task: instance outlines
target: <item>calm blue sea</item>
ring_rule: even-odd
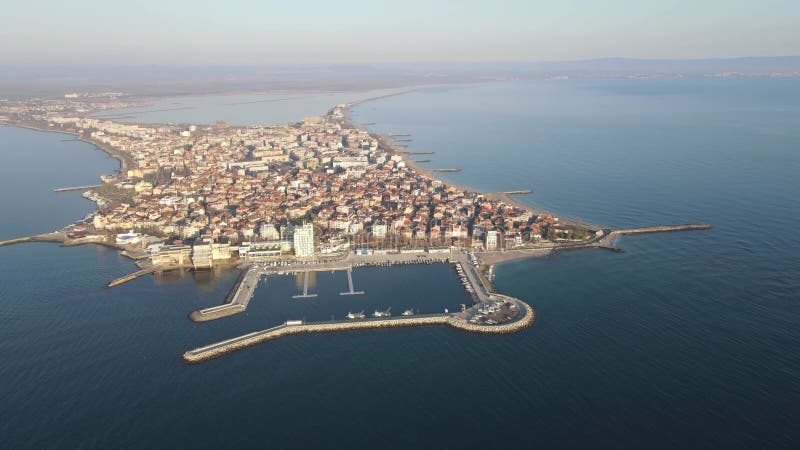
[[[131,262],[110,250],[94,247],[61,248],[50,244],[27,244],[0,249],[0,441],[10,448],[410,448],[795,448],[800,432],[800,236],[795,229],[800,213],[800,83],[796,80],[609,80],[601,81],[523,82],[428,90],[361,104],[353,116],[376,131],[412,133],[411,149],[433,151],[431,166],[463,167],[448,179],[487,190],[534,188],[535,194],[523,200],[561,214],[612,227],[709,221],[712,231],[625,237],[619,243],[627,252],[575,251],[498,266],[496,281],[499,290],[528,300],[539,313],[535,327],[511,336],[478,336],[440,327],[291,337],[196,366],[183,365],[179,356],[186,349],[295,318],[323,319],[361,309],[414,307],[431,312],[463,303],[465,294],[446,265],[355,270],[355,285],[368,291],[366,297],[341,299],[346,281],[341,273],[317,275],[317,300],[291,300],[299,282],[292,277],[270,277],[259,288],[246,314],[198,325],[186,319],[191,310],[220,303],[236,273],[168,275],[140,280],[109,290],[106,281],[135,269]],[[90,182],[117,165],[87,144],[59,141],[66,136],[0,127],[0,184],[4,189],[0,238],[45,231],[84,215],[93,206],[75,194],[52,194],[53,186]],[[54,175],[51,159],[64,153],[80,163],[61,163]]]

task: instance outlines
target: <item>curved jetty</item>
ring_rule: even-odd
[[[357,320],[293,324],[286,323],[281,325],[194,349],[183,353],[183,360],[189,363],[198,363],[222,356],[222,355],[268,341],[295,334],[324,333],[370,329],[419,326],[448,325],[458,329],[470,332],[489,334],[503,334],[517,332],[532,325],[535,320],[535,311],[526,303],[510,297],[498,295],[493,295],[495,300],[501,299],[512,302],[520,307],[520,314],[515,320],[501,324],[493,325],[478,325],[469,323],[461,313],[451,314],[441,314]]]

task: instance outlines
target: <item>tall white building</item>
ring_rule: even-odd
[[[486,234],[486,250],[496,250],[498,242],[498,232],[495,230],[489,230]]]
[[[314,255],[314,241],[313,224],[308,223],[294,229],[293,239],[295,256],[300,257],[308,257]]]
[[[385,224],[376,224],[372,226],[372,234],[374,238],[385,238],[387,234],[387,225]]]

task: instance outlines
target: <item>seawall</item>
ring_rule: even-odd
[[[524,302],[507,296],[497,295],[498,297],[512,301],[520,306],[520,316],[511,322],[495,325],[479,325],[471,324],[456,314],[445,314],[351,321],[341,321],[295,325],[281,325],[194,349],[183,353],[183,360],[189,363],[198,363],[219,357],[230,352],[246,348],[265,342],[296,334],[327,333],[357,330],[393,328],[419,326],[447,325],[460,330],[474,333],[489,334],[505,334],[517,332],[529,327],[534,323],[536,316],[535,312],[531,306]]]

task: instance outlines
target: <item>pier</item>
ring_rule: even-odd
[[[253,295],[258,283],[262,276],[266,275],[264,271],[254,265],[242,272],[242,273],[232,289],[221,305],[202,309],[191,313],[188,317],[195,322],[203,322],[217,319],[240,313],[245,311]]]
[[[436,169],[429,169],[433,172],[459,172],[463,170],[459,168],[438,168]]]
[[[346,271],[347,272],[347,276],[348,284],[349,291],[345,292],[342,292],[338,295],[358,295],[366,293],[363,291],[354,291],[354,287],[352,277],[352,267],[348,267]]]
[[[184,264],[182,265],[156,266],[147,267],[115,279],[108,283],[107,287],[112,288],[149,274],[159,272],[175,270],[187,268],[191,268],[191,265]]]
[[[303,294],[292,295],[292,298],[313,298],[318,296],[318,294],[308,294],[309,280],[309,271],[303,271]]]
[[[57,188],[52,191],[56,192],[64,192],[80,190],[84,190],[88,189],[101,187],[103,185],[88,185],[84,186],[80,186],[68,187]]]
[[[419,159],[417,160],[412,160],[412,162],[417,163],[427,163],[431,161],[430,159]]]

